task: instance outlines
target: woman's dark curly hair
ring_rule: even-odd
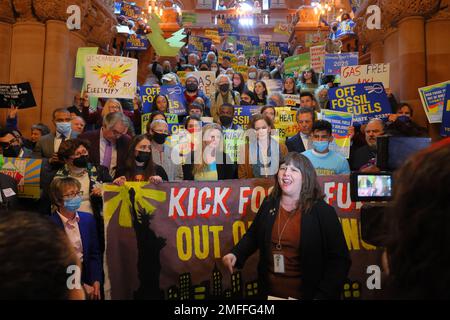
[[[396,298],[405,299],[446,299],[450,298],[450,197],[450,138],[433,145],[410,158],[395,175],[394,196],[390,211],[387,216],[389,229],[387,243],[391,280]]]
[[[90,142],[86,140],[75,138],[77,139],[69,139],[62,142],[59,148],[57,153],[58,157],[61,161],[65,161],[75,154],[75,152],[80,146],[84,146],[87,150],[89,153],[90,143]]]

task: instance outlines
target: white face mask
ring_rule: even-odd
[[[217,72],[218,69],[214,67],[213,68],[212,66],[211,71],[216,72]]]

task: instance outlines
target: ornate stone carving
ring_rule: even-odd
[[[12,23],[15,21],[14,12],[12,6],[11,1],[7,0],[0,0],[0,21],[6,22],[8,23]]]
[[[396,24],[402,19],[411,16],[423,16],[431,14],[437,11],[439,7],[440,0],[398,0],[394,1],[390,0],[380,0],[380,6],[382,10],[383,14],[383,19],[385,19],[391,24]]]
[[[68,16],[66,13],[67,7],[74,3],[70,3],[66,0],[55,1],[43,0],[33,0],[33,6],[34,12],[36,16],[40,21],[44,22],[48,20],[58,20],[62,21],[66,20]]]
[[[33,14],[32,7],[32,0],[14,0],[12,1],[14,8],[14,9],[17,15],[17,21],[35,21],[36,19]]]

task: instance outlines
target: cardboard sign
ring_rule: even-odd
[[[32,107],[36,106],[36,104],[31,87],[29,81],[24,83],[14,84],[0,84],[0,108],[9,108],[12,106],[18,107],[19,109],[23,109]]]
[[[332,110],[352,113],[354,117],[354,122],[365,124],[372,118],[377,118],[386,119],[392,112],[391,107],[382,83],[370,83],[368,84],[357,84],[346,86],[342,86],[329,89],[328,93],[330,101],[330,109]]]
[[[316,46],[310,47],[310,64],[312,69],[317,73],[322,73],[324,69],[325,63],[325,53],[326,55],[325,45],[320,45],[322,46]]]
[[[138,51],[142,50],[143,51],[147,50],[150,44],[148,39],[146,36],[137,34],[130,34],[127,39],[126,46],[126,50],[131,50]]]
[[[342,67],[350,66],[354,66],[358,65],[358,55],[357,51],[352,53],[330,54],[325,54],[325,75],[340,75]]]
[[[346,66],[341,68],[340,79],[340,85],[346,85],[364,83],[382,82],[385,88],[390,88],[390,82],[389,84],[390,74],[390,64],[389,63],[385,64],[372,64],[366,65]]]
[[[207,97],[214,95],[216,90],[214,82],[215,82],[216,78],[215,72],[211,71],[199,71],[197,72],[190,72],[186,74],[189,75],[194,75],[198,80],[199,85],[199,89],[203,91]]]
[[[441,123],[442,121],[443,108],[447,85],[450,81],[440,83],[418,89],[419,93],[426,115],[428,119],[429,123]]]
[[[137,59],[116,56],[96,55],[87,55],[85,58],[86,80],[86,88],[85,92],[94,97],[111,98],[120,98],[133,99],[137,90],[137,67],[138,63]]]

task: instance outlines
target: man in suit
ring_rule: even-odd
[[[101,129],[84,133],[79,136],[80,139],[88,140],[91,144],[89,152],[91,162],[96,166],[102,165],[108,168],[111,177],[118,177],[124,174],[126,158],[131,139],[127,134],[130,124],[128,117],[124,114],[120,112],[108,113],[104,118]]]
[[[63,108],[58,108],[53,111],[52,121],[56,128],[56,133],[50,133],[42,137],[37,143],[33,152],[33,158],[45,158],[49,159],[49,164],[57,164],[60,162],[57,155],[57,152],[62,141],[70,138],[71,132],[71,114],[67,109]]]
[[[296,115],[297,122],[299,127],[299,131],[296,135],[291,137],[286,140],[286,146],[289,152],[296,152],[301,153],[307,150],[311,149],[312,145],[311,138],[312,127],[315,120],[315,114],[313,108],[304,107],[300,107],[297,112]]]
[[[32,158],[32,151],[23,145],[23,140],[22,136],[20,132],[16,130],[4,130],[0,132],[0,146],[4,157],[23,158]]]
[[[57,210],[51,215],[50,219],[65,232],[77,256],[82,263],[81,281],[89,299],[96,300],[100,299],[100,287],[102,280],[102,268],[101,255],[99,247],[99,238],[94,217],[88,213],[78,211],[81,203],[80,189],[81,185],[79,181],[71,177],[55,178],[50,187],[50,194],[52,199],[52,203],[57,206]]]

